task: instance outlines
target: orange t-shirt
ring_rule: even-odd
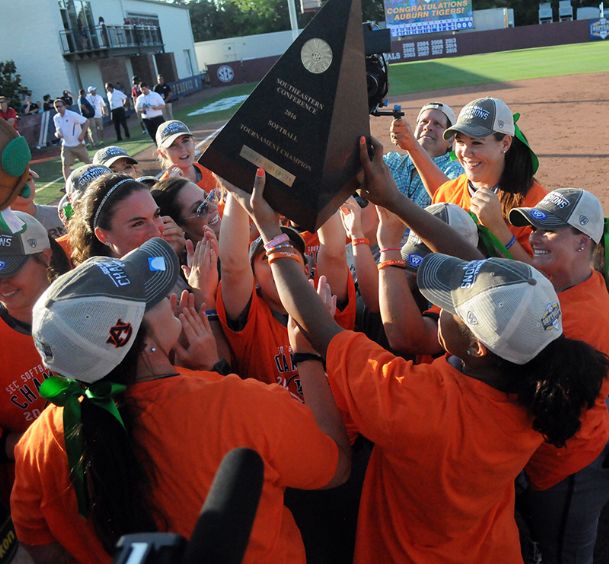
[[[533,487],[538,490],[544,490],[549,488],[593,462],[604,448],[609,438],[609,413],[605,401],[609,395],[609,374],[604,381],[594,406],[582,414],[580,430],[569,440],[564,448],[557,448],[544,442],[526,466],[527,475]],[[563,315],[563,332],[566,337],[583,341],[609,356],[609,295],[602,274],[596,271],[587,280],[558,294]]]
[[[43,411],[47,404],[46,400],[40,397],[38,390],[43,381],[51,374],[43,365],[39,354],[35,348],[33,338],[29,335],[20,332],[10,326],[7,320],[0,318],[0,386],[4,390],[2,403],[0,409],[0,435],[4,435],[12,432],[23,433]],[[14,474],[14,466],[10,461],[0,465],[0,500],[8,505]]]
[[[222,297],[223,285],[221,281],[218,288],[216,306],[220,324],[233,354],[235,371],[245,378],[254,378],[268,384],[276,383],[288,389],[293,398],[302,400],[302,390],[297,368],[292,358],[293,352],[290,345],[287,327],[287,315],[284,322],[281,315],[275,315],[268,305],[253,288],[246,320],[242,329],[237,331],[231,328]],[[349,302],[342,311],[336,309],[335,320],[340,325],[352,329],[355,321],[355,290],[352,280],[349,289]]]
[[[514,480],[544,438],[532,429],[532,422],[526,411],[506,394],[460,372],[443,357],[430,364],[414,364],[390,353],[361,334],[345,331],[332,338],[327,355],[327,372],[339,409],[348,412],[361,433],[375,443],[366,474],[360,503],[354,562],[376,564],[380,562],[459,564],[487,562],[522,562],[518,532],[514,518]]]
[[[214,188],[218,187],[218,183],[213,174],[210,170],[204,167],[197,162],[193,162],[193,167],[200,173],[201,179],[197,182],[195,184],[207,192],[207,193]],[[169,170],[164,171],[159,178],[160,181],[165,180],[169,177]]]
[[[469,191],[467,176],[464,174],[455,179],[447,181],[438,188],[432,199],[432,204],[445,202],[455,204],[467,211],[470,209],[471,199]],[[535,180],[523,200],[521,207],[534,207],[547,194],[547,190]],[[529,241],[529,236],[532,230],[530,226],[518,227],[508,224],[509,229],[516,237],[519,244],[532,256],[532,250]]]
[[[284,488],[317,489],[327,484],[335,474],[339,452],[334,441],[320,431],[308,407],[288,400],[285,391],[276,386],[264,386],[253,380],[244,381],[233,375],[225,377],[202,372],[137,383],[129,388],[128,395],[136,401],[139,409],[134,437],[144,448],[155,469],[154,501],[165,519],[162,529],[190,537],[215,473],[224,455],[234,448],[247,447],[256,450],[264,461],[264,485],[244,562],[305,563],[305,553],[300,534],[291,514],[283,504]],[[75,493],[70,483],[63,434],[62,409],[51,405],[23,437],[16,449],[17,475],[11,501],[11,514],[19,540],[27,544],[38,545],[58,542],[79,562],[111,562],[95,535],[92,524],[78,514]]]

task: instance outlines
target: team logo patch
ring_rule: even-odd
[[[27,240],[28,243],[31,248],[35,248],[37,247],[37,243],[36,239],[32,238]]]
[[[476,325],[478,324],[478,320],[476,316],[472,311],[468,311],[466,317],[468,326],[469,325]]]
[[[408,257],[407,261],[409,265],[415,269],[419,267],[423,259],[424,258],[419,255],[413,254],[409,254]]]
[[[586,225],[589,223],[589,219],[588,217],[584,215],[580,215],[579,218],[579,224],[582,225]]]
[[[132,327],[130,323],[124,322],[119,318],[114,326],[110,328],[109,332],[109,336],[106,343],[110,344],[118,348],[123,347],[130,339],[132,335]]]
[[[166,271],[166,265],[164,257],[148,257],[149,270],[153,272]]]
[[[6,266],[6,262],[2,261],[0,261],[0,272],[2,269],[3,271]]]
[[[546,307],[546,311],[541,320],[542,324],[544,330],[560,330],[559,321],[561,316],[561,312],[560,307],[558,303],[549,303]]]
[[[532,209],[530,213],[533,218],[540,220],[544,220],[548,217],[545,213],[540,210],[536,209]]]

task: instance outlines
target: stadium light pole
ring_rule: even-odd
[[[294,41],[298,36],[298,25],[296,9],[295,4],[295,0],[287,0],[289,12],[290,21],[292,33],[292,40]]]

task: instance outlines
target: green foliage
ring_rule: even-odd
[[[290,26],[289,12],[287,0],[193,0],[185,5],[189,7],[192,28],[195,41],[203,41],[288,30]],[[362,0],[363,20],[369,20],[384,21],[384,9],[382,0]],[[295,0],[299,27],[303,29],[315,14],[300,12],[300,0]]]
[[[21,77],[16,71],[16,66],[13,60],[9,60],[2,62],[0,60],[0,94],[5,96],[10,99],[9,105],[17,109],[21,108],[21,96],[28,93],[28,89],[21,84]]]

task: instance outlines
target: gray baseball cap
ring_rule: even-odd
[[[13,233],[5,228],[0,228],[0,278],[9,277],[15,274],[23,265],[30,256],[41,252],[46,249],[50,249],[50,243],[47,230],[43,225],[32,216],[26,213],[18,211],[12,211],[23,224],[21,232]]]
[[[510,109],[504,101],[497,98],[487,97],[474,100],[465,105],[460,112],[456,122],[453,126],[445,130],[443,138],[448,139],[453,135],[460,132],[471,137],[485,137],[494,133],[499,133],[514,136],[515,132],[513,115]]]
[[[550,281],[541,273],[529,265],[515,260],[495,258],[467,262],[450,256],[437,253],[426,256],[417,272],[417,284],[424,297],[434,304],[459,317],[478,340],[496,355],[515,364],[522,365],[530,361],[550,343],[562,335],[562,315],[557,295]]]
[[[478,229],[473,219],[463,208],[451,203],[438,203],[425,208],[426,211],[445,222],[452,227],[460,234],[471,244],[476,248],[478,245]],[[406,266],[409,270],[416,271],[420,265],[424,257],[432,252],[421,240],[417,234],[411,230],[407,240],[401,250],[401,255],[405,262]]]
[[[602,237],[604,228],[604,217],[602,205],[596,196],[588,191],[576,188],[561,188],[549,193],[533,207],[527,208],[514,208],[510,211],[509,219],[512,224],[519,227],[530,225],[543,230],[551,230],[570,226],[590,237],[595,243],[599,243]]]
[[[107,166],[100,164],[87,164],[76,169],[70,174],[66,182],[65,192],[71,202],[73,203],[83,195],[89,185],[96,179],[105,174],[112,174],[112,170]]]
[[[183,122],[176,120],[164,121],[159,127],[158,127],[155,138],[157,146],[161,148],[167,148],[179,137],[185,135],[192,136],[190,129]]]
[[[161,238],[153,238],[120,259],[108,257],[93,257],[54,281],[38,300],[33,309],[32,333],[36,347],[46,366],[63,377],[72,378],[88,383],[93,383],[105,377],[122,361],[131,347],[139,330],[145,312],[167,296],[176,282],[179,270],[179,261],[171,246]]]
[[[92,162],[97,165],[102,165],[109,167],[118,160],[122,159],[126,159],[133,164],[138,164],[138,161],[129,155],[123,148],[116,146],[108,146],[97,151],[94,156]]]

